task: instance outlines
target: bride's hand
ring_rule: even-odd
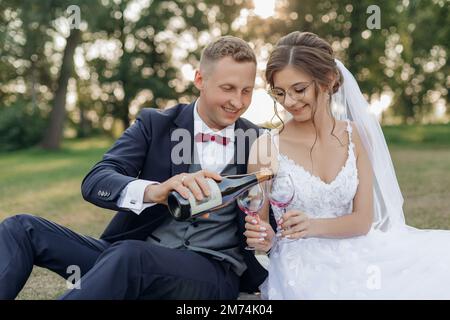
[[[247,238],[247,244],[253,247],[257,250],[267,252],[271,249],[275,235],[275,233],[272,228],[270,224],[260,219],[255,218],[251,216],[247,215],[245,218],[245,230],[244,234]]]
[[[290,239],[296,239],[310,237],[311,220],[305,213],[297,210],[290,210],[283,215],[282,219],[280,219],[279,224],[282,230],[281,236]]]

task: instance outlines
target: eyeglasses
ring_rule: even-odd
[[[287,93],[293,100],[298,101],[303,100],[306,94],[306,89],[315,81],[313,80],[306,84],[303,82],[297,83],[291,86],[287,91]],[[282,105],[284,104],[286,96],[286,94],[285,90],[278,88],[272,88],[268,90],[268,93],[274,100]]]

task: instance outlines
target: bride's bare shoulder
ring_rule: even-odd
[[[355,149],[355,153],[356,159],[362,153],[366,153],[361,141],[360,135],[357,127],[355,122],[354,121],[350,121],[350,124],[352,128],[351,133],[352,142],[354,143]]]
[[[353,143],[355,147],[355,155],[358,159],[358,155],[360,155],[364,150],[361,149],[362,145],[359,133],[356,125],[354,121],[349,120],[351,128],[351,138]],[[348,130],[347,129],[348,125],[348,121],[346,120],[336,120],[336,124],[334,132],[340,137],[343,137],[348,134]]]
[[[335,131],[336,132],[339,134],[345,133],[346,131],[347,125],[347,121],[345,120],[336,120]]]

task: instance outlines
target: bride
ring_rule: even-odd
[[[248,244],[270,253],[269,275],[260,288],[264,299],[450,299],[450,232],[441,230],[419,230],[406,225],[402,208],[403,200],[383,134],[377,120],[369,113],[368,106],[354,78],[341,62],[335,59],[331,46],[315,34],[306,32],[294,32],[280,39],[270,57],[267,65],[266,76],[273,99],[284,107],[291,117],[282,127],[260,137],[252,147],[248,170],[252,172],[270,164],[278,176],[289,174],[294,182],[295,194],[285,213],[272,205],[275,218],[280,217],[277,222],[281,236],[277,236],[268,222],[269,203],[260,213],[262,219],[246,218],[246,234]]]

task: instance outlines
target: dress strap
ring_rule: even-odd
[[[350,122],[351,121],[347,119],[346,121],[347,123],[347,127],[346,129],[349,135],[349,142],[351,145],[352,141],[352,127]]]
[[[346,129],[348,133],[349,139],[349,144],[348,151],[350,155],[350,153],[354,156],[352,157],[356,157],[355,154],[354,148],[355,146],[352,140],[352,134],[353,128],[349,119],[346,120],[347,124],[347,128]]]

